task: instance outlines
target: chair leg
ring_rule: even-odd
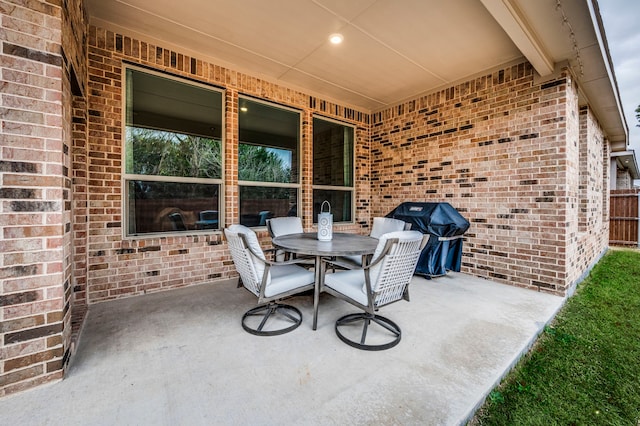
[[[297,328],[302,322],[302,315],[300,311],[292,306],[273,302],[268,304],[259,306],[251,309],[244,314],[242,318],[242,326],[244,330],[251,334],[262,336],[273,336],[287,333]]]
[[[397,345],[401,339],[401,331],[400,327],[388,318],[363,312],[363,313],[350,314],[342,317],[336,321],[335,330],[338,337],[345,343],[353,347],[364,350],[376,351],[389,349]],[[355,335],[355,330],[350,333],[353,338],[347,337],[345,331],[354,327],[357,329],[362,328],[358,342]],[[383,334],[383,343],[367,343],[367,337],[371,337],[374,332],[376,335],[372,340],[380,340],[378,335]],[[374,325],[380,326],[374,329]]]

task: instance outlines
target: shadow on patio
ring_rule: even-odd
[[[404,335],[397,347],[381,352],[364,352],[343,344],[334,333],[334,322],[340,315],[356,311],[352,305],[322,294],[317,331],[311,331],[313,296],[299,296],[289,300],[304,313],[303,325],[289,334],[273,337],[257,337],[243,331],[240,322],[242,313],[255,305],[255,296],[231,283],[199,286],[91,305],[79,347],[64,381],[0,399],[3,424],[132,424],[201,425],[224,424],[410,424],[453,425],[465,422],[508,368],[517,360],[565,301],[560,297],[503,285],[455,272],[433,280],[414,277],[410,290],[411,301],[388,305],[381,313],[399,323]]]

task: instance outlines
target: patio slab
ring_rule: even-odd
[[[323,293],[321,297],[317,331],[311,330],[313,297],[304,295],[289,300],[303,312],[305,322],[296,330],[283,336],[259,337],[244,332],[239,322],[243,312],[255,305],[256,299],[245,290],[236,288],[234,283],[209,284],[91,305],[78,348],[64,380],[0,399],[1,424],[31,425],[226,425],[247,424],[286,425],[403,424],[456,425],[465,423],[504,374],[530,345],[547,322],[551,320],[565,300],[560,297],[504,285],[458,273],[429,280],[413,277],[410,303],[400,302],[382,308],[381,314],[393,319],[403,330],[402,342],[394,348],[379,352],[361,351],[343,344],[334,333],[334,321],[341,315],[357,311],[351,305]]]

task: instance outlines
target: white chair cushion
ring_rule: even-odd
[[[363,269],[355,269],[353,270],[344,270],[325,275],[325,285],[330,288],[365,306],[368,304],[368,299],[366,293],[365,274]]]
[[[275,237],[279,236],[298,233],[302,233],[304,232],[301,219],[298,217],[279,217],[270,219],[270,223],[271,231]]]
[[[253,230],[243,225],[239,224],[234,224],[226,228],[231,232],[235,234],[244,234],[248,245],[261,259],[265,260],[266,258],[257,238],[257,236]],[[264,276],[265,264],[264,263],[252,257],[253,263],[258,280],[262,280],[263,274]],[[267,284],[271,278],[267,277]]]
[[[315,280],[315,276],[314,272],[297,265],[273,265],[270,270],[271,280],[265,289],[265,296],[269,297],[286,292],[293,289],[298,288],[313,283]]]
[[[371,231],[370,236],[374,238],[379,238],[384,234],[391,232],[399,231],[403,231],[405,228],[406,222],[398,219],[383,217],[374,217]]]

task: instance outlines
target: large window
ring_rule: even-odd
[[[353,220],[354,168],[353,164],[354,154],[354,127],[338,122],[322,118],[314,117],[313,122],[313,218],[315,223],[323,201],[329,201],[335,222],[349,222]]]
[[[240,203],[240,223],[247,226],[264,226],[267,218],[291,215],[297,215],[299,184],[299,157],[300,113],[297,111],[247,98],[239,97],[239,134],[238,171]]]
[[[125,196],[125,219],[127,235],[133,235],[218,229],[221,225],[219,216],[222,178],[222,93],[207,86],[133,68],[126,68],[126,116],[124,184]]]

